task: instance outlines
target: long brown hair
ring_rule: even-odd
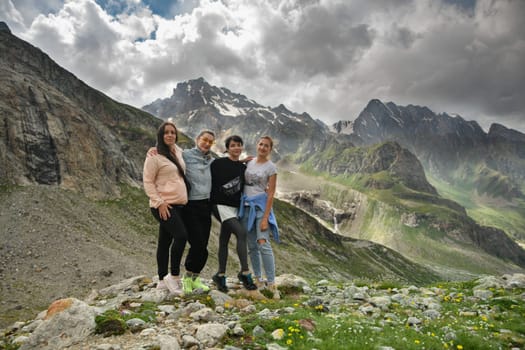
[[[168,145],[165,144],[164,139],[165,130],[166,126],[170,125],[170,126],[174,127],[175,131],[175,144],[178,140],[178,130],[176,126],[173,122],[169,121],[164,121],[161,125],[158,130],[157,135],[157,144],[156,146],[158,154],[163,155],[175,164],[186,185],[188,194],[192,186],[187,179],[183,168],[179,161],[178,157],[173,153],[171,151]]]
[[[161,124],[158,130],[157,135],[157,143],[156,147],[159,154],[163,155],[171,160],[171,152],[169,146],[165,144],[164,139],[165,130],[166,126],[170,125],[171,126],[175,129],[175,144],[178,140],[178,130],[176,126],[173,122],[167,121]]]

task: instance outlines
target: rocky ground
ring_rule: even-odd
[[[36,311],[46,307],[50,301],[69,296],[84,298],[91,289],[98,289],[135,275],[145,273],[152,275],[155,270],[154,254],[156,246],[154,230],[150,236],[146,236],[136,231],[130,231],[121,217],[112,217],[111,212],[104,205],[79,199],[77,194],[48,186],[28,186],[11,191],[6,189],[0,195],[0,228],[1,232],[0,253],[0,327],[6,325],[16,319],[24,319],[35,315]]]
[[[338,284],[323,279],[311,284],[296,275],[280,275],[277,280],[283,299],[271,300],[265,291],[246,291],[234,280],[228,279],[230,291],[226,294],[213,289],[207,294],[188,295],[181,297],[170,295],[168,291],[156,289],[156,282],[144,276],[137,276],[93,293],[83,301],[69,298],[54,303],[34,320],[27,322],[16,322],[4,330],[3,345],[28,349],[110,350],[139,349],[292,349],[380,349],[384,350],[433,348],[432,341],[447,349],[469,349],[468,341],[477,337],[487,338],[484,348],[521,349],[525,344],[525,328],[503,329],[497,321],[501,316],[511,319],[525,311],[525,274],[517,274],[498,277],[489,276],[475,281],[462,289],[443,286],[427,287],[403,286],[382,289],[372,286],[359,286],[350,281]],[[113,309],[116,318],[129,316],[120,335],[107,336],[120,330],[115,325],[103,328],[97,315],[109,315]],[[355,333],[338,346],[329,344],[332,338],[345,337],[343,329],[336,330],[346,323]],[[324,319],[333,321],[334,332],[325,339],[320,337]],[[517,315],[508,312],[500,307],[494,308],[494,300],[504,300]],[[382,337],[383,332],[397,333],[396,327],[402,332],[399,339]],[[284,329],[278,321],[287,319],[294,325]],[[361,333],[365,333],[363,342],[359,343]],[[432,324],[440,327],[431,332]],[[465,337],[464,328],[470,332]],[[409,338],[413,333],[415,341]]]

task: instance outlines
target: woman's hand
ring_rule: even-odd
[[[158,207],[159,213],[159,215],[161,219],[166,221],[167,220],[170,218],[170,211],[169,209],[173,208],[168,203],[163,203]]]
[[[256,157],[250,155],[250,156],[245,157],[247,158],[240,159],[240,162],[245,164],[246,163],[247,163]]]
[[[269,225],[268,219],[267,217],[263,217],[260,223],[260,227],[261,231],[266,231],[268,229]]]
[[[158,153],[157,149],[156,147],[152,147],[148,149],[147,156],[150,157],[156,156]]]

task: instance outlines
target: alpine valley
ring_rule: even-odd
[[[142,168],[147,149],[155,144],[156,129],[164,119],[172,117],[182,132],[180,146],[192,147],[192,140],[201,129],[215,130],[219,141],[234,133],[244,137],[247,154],[253,154],[258,137],[267,134],[274,138],[273,160],[278,164],[278,198],[274,206],[282,233],[282,244],[275,245],[277,274],[289,273],[320,279],[403,281],[418,284],[442,280],[462,280],[480,275],[525,272],[525,252],[518,243],[525,241],[525,134],[494,124],[487,134],[475,123],[446,115],[437,115],[423,106],[402,107],[372,99],[356,120],[327,125],[305,113],[297,114],[283,106],[265,107],[238,93],[208,84],[203,78],[178,83],[170,98],[157,100],[139,110],[114,100],[92,88],[55,63],[46,53],[13,35],[4,23],[0,25],[0,258],[0,327],[35,314],[60,297],[86,295],[91,289],[101,288],[139,274],[154,276],[157,224],[151,215],[142,188]],[[202,277],[210,278],[217,268],[218,224],[214,221],[209,247],[210,256]],[[237,261],[231,257],[227,271],[237,271]],[[221,141],[213,149],[219,155],[223,150]],[[230,256],[236,256],[232,242]]]
[[[455,278],[462,274],[493,273],[508,268],[521,268],[525,266],[524,251],[514,240],[523,240],[525,217],[523,187],[525,171],[525,135],[498,125],[493,125],[488,135],[474,122],[468,122],[459,117],[435,114],[427,108],[411,106],[401,107],[373,99],[354,122],[339,122],[329,126],[305,113],[299,114],[288,110],[285,106],[265,107],[240,94],[209,85],[203,78],[177,84],[171,97],[154,101],[142,108],[163,119],[173,118],[179,127],[193,137],[202,129],[213,129],[221,140],[234,133],[244,136],[248,153],[254,153],[254,146],[259,136],[268,134],[274,138],[274,157],[281,170],[278,182],[281,198],[319,218],[328,226],[342,236],[363,239],[382,244],[433,270],[442,277]],[[480,207],[495,214],[486,216],[483,222],[492,226],[483,226],[470,216],[463,203],[470,203],[473,213],[482,216]],[[225,150],[219,141],[217,151]],[[508,228],[512,237],[505,233],[502,228]],[[426,173],[430,174],[431,184],[427,179]]]

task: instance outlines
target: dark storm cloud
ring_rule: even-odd
[[[291,24],[292,19],[283,17],[277,17],[265,24],[261,51],[266,53],[268,62],[269,75],[277,79],[298,78],[294,75],[308,77],[319,74],[333,76],[342,72],[354,61],[358,60],[362,51],[370,46],[373,39],[373,33],[367,25],[359,23],[355,23],[350,20],[349,8],[343,5],[339,5],[329,8],[324,8],[319,6],[301,7],[296,8],[299,17],[293,19],[298,23]]]
[[[428,106],[436,112],[457,113],[468,120],[477,119],[486,129],[493,121],[525,131],[525,27],[525,0],[398,0],[394,1],[380,0],[361,1],[353,0],[273,0],[258,2],[242,0],[216,1],[183,1],[170,8],[152,7],[154,2],[126,1],[124,13],[107,12],[92,0],[74,0],[58,6],[56,1],[39,1],[38,5],[53,10],[34,17],[27,5],[36,0],[7,1],[1,8],[0,19],[6,20],[14,32],[44,50],[56,61],[88,83],[121,101],[140,106],[170,94],[178,82],[203,76],[211,83],[243,94],[265,105],[284,104],[292,110],[308,113],[329,123],[342,119],[354,119],[370,100],[376,98],[402,105],[413,104]]]

